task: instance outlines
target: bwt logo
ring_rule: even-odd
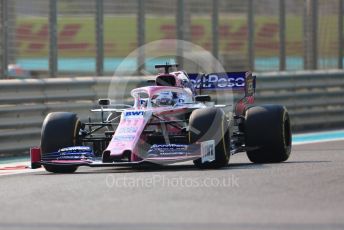
[[[201,84],[203,80],[203,86],[202,88],[208,89],[217,88],[241,88],[245,86],[245,78],[243,77],[234,77],[220,76],[212,74],[211,74],[203,78],[191,79],[192,84],[197,88],[197,89],[201,87]]]
[[[128,111],[126,112],[125,113],[125,117],[134,117],[143,116],[144,115],[144,111]]]

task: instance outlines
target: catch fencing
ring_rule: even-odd
[[[189,0],[31,0],[0,0],[0,60],[1,78],[16,76],[16,69],[8,65],[17,63],[23,70],[30,71],[26,74],[36,77],[59,76],[63,75],[72,76],[111,75],[127,55],[137,48],[153,41],[170,39],[185,40],[197,45],[210,52],[219,59],[227,71],[245,70],[258,71],[337,69],[343,69],[343,14],[343,0]],[[150,68],[153,54],[143,49],[132,59],[128,60],[131,69],[135,68],[139,73]],[[179,43],[168,43],[161,41],[158,51],[163,54],[165,49],[172,47],[173,51],[165,55],[182,63],[183,52]],[[157,63],[167,59],[163,57]]]

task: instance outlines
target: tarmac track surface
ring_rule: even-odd
[[[245,154],[233,155],[229,167],[219,170],[197,170],[191,165],[172,166],[151,170],[137,170],[125,168],[105,169],[80,168],[75,174],[61,175],[47,173],[43,171],[21,174],[0,176],[1,185],[0,196],[0,229],[101,229],[154,229],[243,229],[310,229],[314,230],[333,229],[344,229],[344,141],[337,141],[293,146],[292,156],[287,162],[279,164],[251,164]]]

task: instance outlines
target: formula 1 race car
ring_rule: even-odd
[[[164,73],[158,74],[151,85],[138,88],[132,90],[133,105],[116,105],[109,99],[99,99],[99,107],[90,111],[102,114],[102,121],[81,123],[76,114],[67,112],[56,112],[48,114],[43,123],[40,148],[31,148],[31,162],[32,168],[44,167],[47,171],[57,173],[72,173],[80,166],[101,167],[154,165],[169,164],[186,161],[192,161],[197,168],[219,168],[228,165],[230,156],[239,152],[246,152],[251,162],[258,163],[267,163],[282,162],[288,159],[291,151],[291,132],[289,115],[285,107],[278,105],[254,105],[255,83],[255,76],[248,72],[200,74],[188,74],[183,71],[170,72],[171,68],[178,65],[156,65],[156,68],[164,68]],[[213,103],[209,95],[199,94],[203,91],[214,91],[218,90],[231,91],[242,91],[245,95],[233,105],[221,105]]]

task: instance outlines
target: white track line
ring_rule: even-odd
[[[308,141],[298,142],[292,143],[293,146],[296,145],[313,144],[316,143],[331,142],[338,141],[343,141],[344,139],[344,138],[335,138],[333,139],[318,140],[314,141]]]

